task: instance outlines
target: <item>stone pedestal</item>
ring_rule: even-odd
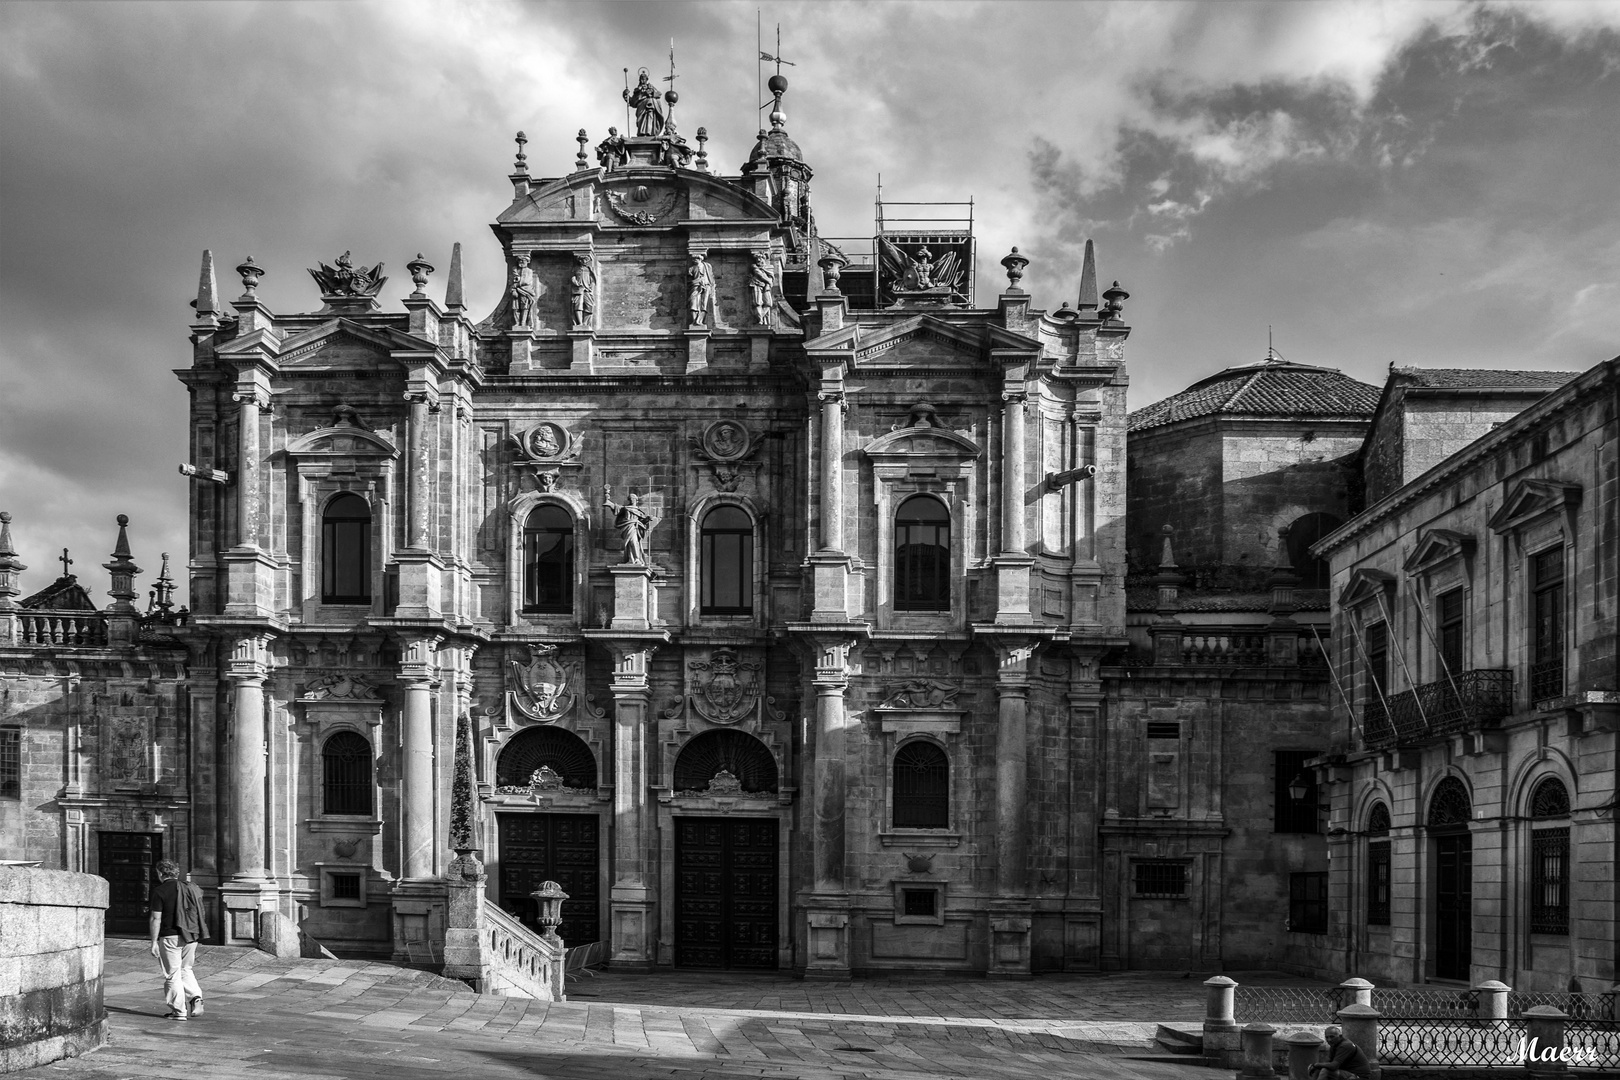
[[[595,331],[587,329],[576,329],[568,332],[567,336],[570,342],[570,372],[577,374],[594,374],[594,349]]]
[[[278,893],[273,881],[233,880],[220,884],[219,892],[221,906],[218,943],[226,946],[256,947],[259,942],[261,914],[270,915],[276,913]]]
[[[990,954],[987,978],[1032,978],[1031,946],[1032,907],[1026,900],[992,901],[989,908]]]
[[[236,547],[222,553],[220,557],[226,568],[227,584],[225,615],[243,617],[273,617],[276,608],[275,587],[279,569],[274,559],[266,552],[256,547]]]
[[[614,584],[614,607],[612,620],[609,625],[611,630],[644,631],[651,629],[657,619],[657,600],[652,568],[645,566],[623,565],[609,568]]]
[[[774,330],[767,326],[755,326],[747,329],[746,333],[749,339],[749,355],[747,369],[748,374],[762,374],[769,370],[770,343]]]
[[[812,611],[810,617],[812,622],[844,623],[850,619],[849,584],[851,561],[848,556],[834,552],[816,552],[807,558],[812,573]]]
[[[510,360],[511,368],[515,370],[526,369],[530,366],[532,352],[534,332],[530,330],[522,330],[512,329],[508,333],[510,344]]]
[[[848,893],[812,893],[803,900],[806,923],[806,951],[804,977],[808,979],[849,979],[851,971],[851,954],[849,900]]]
[[[1028,555],[1004,553],[991,559],[995,568],[997,588],[997,607],[995,622],[1004,625],[1026,625],[1033,621],[1030,603],[1030,573],[1035,560]]]
[[[405,549],[397,552],[394,557],[398,576],[398,603],[391,614],[396,618],[409,619],[438,619],[442,617],[441,589],[445,564],[439,556],[429,551]]]
[[[442,975],[465,982],[480,994],[491,991],[491,958],[484,948],[483,904],[487,878],[482,865],[474,853],[458,854],[446,879],[446,912]]]
[[[438,968],[444,961],[444,944],[446,937],[447,885],[443,880],[423,880],[396,882],[391,894],[392,934],[393,939],[392,960],[397,963],[427,968]]]
[[[685,373],[689,375],[707,371],[709,366],[709,350],[711,331],[705,328],[690,328],[685,333],[687,344],[687,360]]]

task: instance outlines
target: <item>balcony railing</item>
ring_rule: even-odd
[[[1532,663],[1530,670],[1530,684],[1531,700],[1539,702],[1564,695],[1564,662],[1561,656]]]
[[[43,648],[66,647],[93,647],[105,645],[107,640],[106,618],[104,612],[24,611],[17,614],[16,643],[26,647]]]
[[[1479,728],[1509,715],[1513,706],[1512,672],[1508,670],[1485,669],[1460,672],[1451,677],[1367,703],[1363,710],[1364,743],[1370,749],[1424,741],[1430,738]]]

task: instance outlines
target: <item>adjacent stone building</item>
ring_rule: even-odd
[[[1620,596],[1620,492],[1616,456],[1619,359],[1567,379],[1529,373],[1526,382],[1562,384],[1514,415],[1488,414],[1477,422],[1491,429],[1417,473],[1381,481],[1384,415],[1415,387],[1455,381],[1456,373],[1395,373],[1368,449],[1369,493],[1390,489],[1316,547],[1332,564],[1336,684],[1333,751],[1316,764],[1331,809],[1330,932],[1318,969],[1396,982],[1500,980],[1520,990],[1608,989],[1617,979],[1615,777],[1620,697],[1615,608]],[[1428,422],[1434,438],[1452,437],[1434,427],[1477,409],[1465,400]],[[1405,469],[1429,459],[1408,437]],[[1409,414],[1402,422],[1408,435],[1421,427]]]

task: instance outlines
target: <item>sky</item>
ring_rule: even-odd
[[[388,308],[411,290],[404,264],[420,251],[440,269],[430,293],[440,297],[452,242],[464,243],[469,310],[481,319],[499,298],[504,272],[489,222],[509,203],[514,132],[524,130],[531,173],[547,177],[571,171],[580,127],[596,142],[623,119],[623,68],[666,74],[674,38],[681,131],[708,128],[710,160],[733,174],[757,131],[756,23],[788,61],[787,127],[811,163],[817,221],[828,236],[869,236],[879,174],[889,200],[974,200],[981,299],[1003,287],[999,258],[1014,244],[1032,260],[1022,284],[1048,309],[1076,298],[1083,241],[1096,239],[1101,280],[1124,283],[1132,409],[1266,354],[1268,326],[1281,355],[1381,384],[1389,364],[1581,370],[1620,352],[1620,3],[830,3],[120,2],[0,2],[0,510],[10,510],[28,592],[51,583],[62,546],[102,604],[118,514],[127,514],[143,592],[167,550],[184,581],[188,397],[171,371],[190,364],[187,328],[203,248],[214,250],[224,296],[236,295],[235,264],[250,253],[267,272],[259,294],[274,311],[313,311],[320,303],[305,269],[351,249],[358,264],[386,263]]]

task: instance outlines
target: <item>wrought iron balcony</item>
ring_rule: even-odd
[[[1363,739],[1366,746],[1374,749],[1426,741],[1431,738],[1480,728],[1509,715],[1513,707],[1513,682],[1510,670],[1485,669],[1460,672],[1451,677],[1366,703],[1363,709]]]
[[[1531,666],[1530,673],[1531,697],[1532,701],[1541,701],[1562,696],[1564,692],[1564,663],[1562,655],[1548,660],[1535,661]]]

